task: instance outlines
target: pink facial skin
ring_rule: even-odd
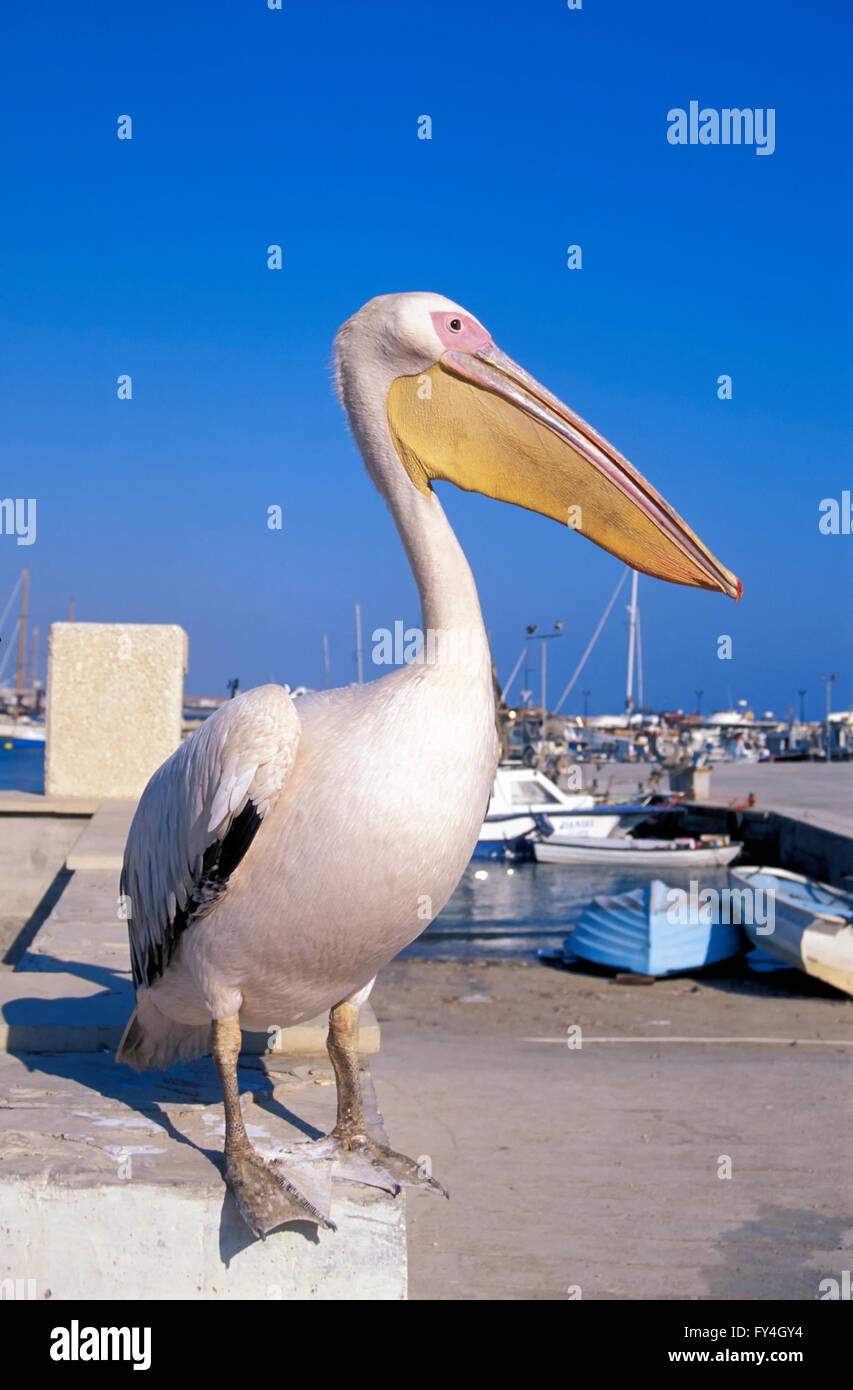
[[[478,321],[466,313],[451,311],[438,311],[430,314],[433,327],[446,350],[454,350],[472,353],[491,344],[491,337]]]

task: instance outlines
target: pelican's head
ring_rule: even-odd
[[[436,479],[544,514],[581,533],[637,570],[672,582],[720,591],[738,600],[742,587],[738,579],[718,561],[664,499],[604,438],[495,346],[488,331],[467,309],[431,292],[384,295],[370,301],[341,328],[336,340],[339,391],[356,429],[366,403],[384,399],[387,430],[412,486],[427,494]]]

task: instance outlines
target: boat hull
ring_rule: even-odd
[[[675,898],[665,882],[655,879],[646,887],[621,894],[597,897],[584,912],[566,942],[566,952],[594,963],[645,975],[662,976],[697,969],[735,956],[748,949],[748,942],[740,925],[714,922],[712,911],[705,907],[685,914],[682,908],[683,899]]]
[[[0,748],[17,748],[30,747],[38,745],[45,746],[45,731],[44,726],[22,724],[15,725],[11,722],[5,725],[0,725]]]
[[[748,914],[752,920],[744,921],[744,930],[753,945],[775,958],[853,996],[853,899],[822,883],[784,870],[754,866],[744,866],[728,871],[732,887],[773,894],[773,931],[767,931],[767,921],[757,923],[756,918],[766,919],[766,912]]]
[[[559,834],[593,839],[606,838],[620,823],[620,816],[612,814],[566,814],[554,813],[549,809],[546,814],[487,819],[474,853],[475,858],[495,859],[504,858],[532,858],[533,854],[529,839],[543,819]]]
[[[627,837],[601,839],[554,837],[533,840],[533,853],[538,862],[558,864],[573,863],[628,866],[652,868],[693,868],[729,865],[741,851],[740,843],[718,846],[703,846],[698,848],[678,847],[669,842],[633,840]]]

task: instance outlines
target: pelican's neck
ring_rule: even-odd
[[[464,553],[435,493],[423,494],[414,487],[398,464],[401,485],[387,499],[420,593],[423,632],[455,630],[481,634],[483,630],[482,614],[473,575]]]
[[[465,632],[481,640],[484,651],[486,646],[481,610],[473,575],[460,545],[434,492],[422,493],[412,484],[396,453],[382,409],[376,410],[376,395],[347,403],[353,429],[368,470],[385,498],[403,543],[420,594],[424,639],[429,632]]]

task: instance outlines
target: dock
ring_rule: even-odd
[[[744,801],[750,794],[754,795],[759,809],[776,813],[837,834],[853,837],[853,761],[832,762],[799,762],[731,763],[715,765],[711,777],[711,801],[718,804]]]

